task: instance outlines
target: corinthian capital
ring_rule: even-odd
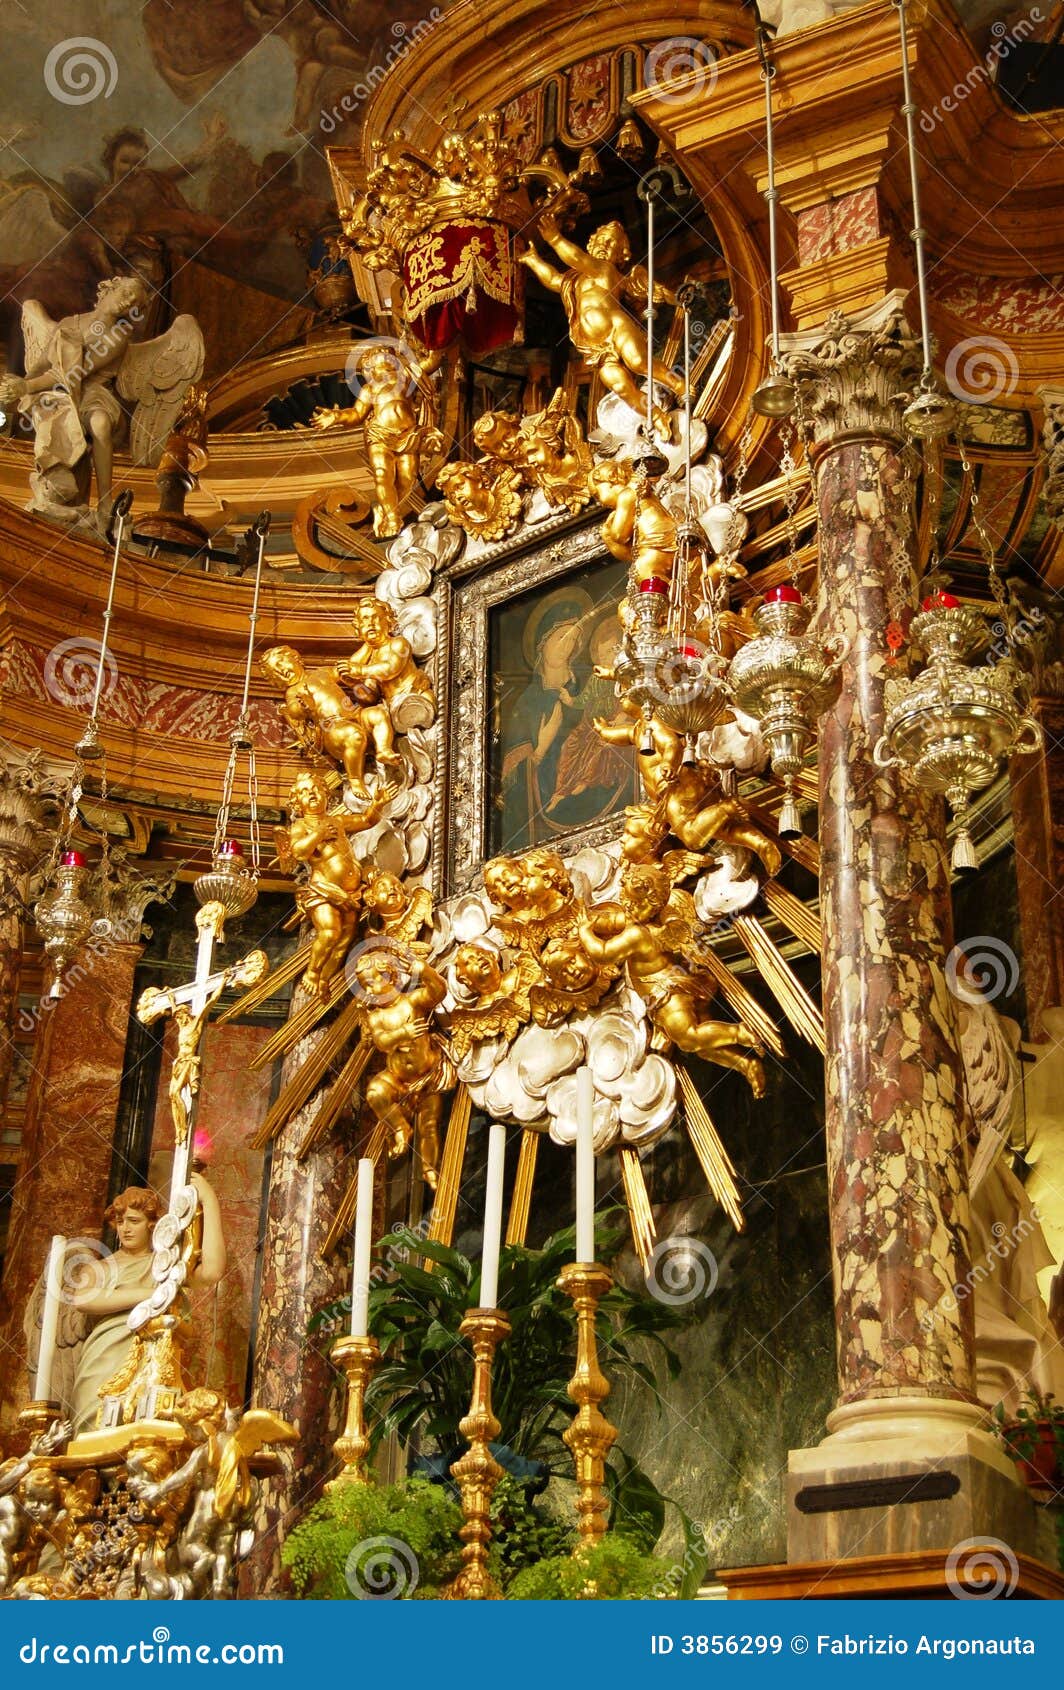
[[[901,434],[901,415],[921,370],[920,344],[904,317],[905,291],[896,289],[874,306],[848,316],[834,312],[819,328],[781,337],[781,361],[785,374],[797,385],[805,414],[812,423],[814,442],[819,445],[851,432],[897,436]]]

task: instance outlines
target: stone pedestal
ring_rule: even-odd
[[[943,803],[916,788],[903,771],[883,771],[872,755],[884,724],[888,620],[916,600],[913,489],[902,458],[901,411],[919,368],[918,350],[901,314],[900,293],[870,310],[786,341],[785,371],[797,382],[813,436],[811,456],[819,510],[819,617],[821,629],[849,642],[839,699],[821,720],[819,756],[827,1157],[839,1372],[839,1403],[820,1447],[791,1453],[788,1484],[788,1555],[796,1560],[945,1547],[977,1532],[1030,1531],[1030,1505],[975,1401],[971,1299],[955,1291],[970,1282],[965,1107],[953,1004],[944,970],[953,939]]]

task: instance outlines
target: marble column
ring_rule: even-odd
[[[15,1052],[14,1032],[17,1013],[23,942],[22,925],[17,912],[0,913],[0,1117],[2,1117],[6,1104]]]
[[[1054,1036],[1044,1021],[1045,1012],[1064,1006],[1064,753],[1064,697],[1042,695],[1032,700],[1032,713],[1041,722],[1046,740],[1038,752],[1013,759],[1010,767],[1011,803],[1014,832],[1016,881],[1028,1029],[1033,1043],[1043,1043]],[[1061,665],[1055,664],[1052,672],[1039,677],[1060,684],[1064,679]]]
[[[256,1544],[241,1573],[241,1595],[276,1595],[281,1583],[280,1550],[288,1530],[316,1497],[334,1460],[331,1445],[339,1432],[343,1405],[336,1371],[322,1352],[322,1340],[308,1335],[309,1320],[324,1305],[345,1293],[351,1265],[338,1254],[323,1262],[319,1252],[332,1217],[345,1190],[352,1165],[336,1132],[301,1162],[296,1155],[320,1100],[320,1093],[284,1127],[272,1150],[257,1318],[252,1400],[291,1421],[301,1438],[291,1450],[285,1475],[264,1483],[258,1512]],[[321,1034],[313,1033],[297,1045],[284,1064],[282,1084],[303,1064]],[[306,1000],[296,994],[293,1012]]]
[[[913,486],[905,463],[900,411],[919,369],[918,349],[903,320],[900,291],[873,308],[787,340],[786,372],[798,383],[813,437],[811,453],[819,514],[819,619],[822,632],[843,635],[849,644],[838,701],[820,723],[819,766],[827,1158],[840,1394],[824,1445],[791,1455],[790,1553],[792,1560],[946,1545],[979,1527],[986,1471],[1012,1491],[1012,1468],[982,1427],[983,1413],[975,1403],[971,1299],[956,1289],[970,1283],[965,1109],[953,1006],[944,971],[951,940],[950,887],[942,802],[918,790],[903,771],[879,769],[872,754],[883,728],[888,667],[885,631],[891,612],[916,600]],[[927,1464],[949,1458],[958,1484],[951,1503],[902,1501],[908,1480],[925,1485]],[[879,1508],[856,1507],[854,1485],[878,1484]]]
[[[85,951],[66,972],[66,989],[58,999],[40,1001],[18,1174],[14,1188],[8,1242],[0,1293],[0,1403],[6,1421],[29,1396],[22,1323],[25,1305],[43,1268],[52,1234],[99,1239],[103,1224],[135,969],[143,947],[134,943],[106,944],[97,956]]]
[[[5,1105],[15,1051],[13,1036],[18,1000],[23,941],[23,912],[30,895],[31,879],[47,850],[60,786],[59,777],[49,771],[39,750],[24,755],[10,754],[0,761],[0,1114]]]

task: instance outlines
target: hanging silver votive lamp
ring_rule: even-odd
[[[948,592],[941,589],[925,598],[909,629],[913,642],[927,655],[926,667],[915,676],[887,678],[885,731],[875,747],[874,758],[880,768],[904,767],[920,787],[945,796],[958,823],[951,864],[957,870],[975,869],[978,861],[970,830],[969,808],[972,795],[990,785],[1006,757],[1039,749],[1044,741],[1040,724],[1028,713],[1029,691],[1025,675],[1010,658],[979,666],[972,660],[987,637],[983,618]]]
[[[811,612],[794,584],[770,588],[752,617],[759,633],[736,652],[727,671],[734,706],[756,719],[770,756],[773,775],[784,784],[784,800],[779,819],[780,836],[792,836],[802,832],[796,793],[796,780],[816,736],[818,718],[838,694],[841,664],[847,648],[840,638],[824,647],[806,632]]]

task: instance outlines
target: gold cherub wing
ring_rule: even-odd
[[[237,1507],[247,1507],[252,1494],[249,1458],[268,1445],[298,1442],[298,1434],[294,1427],[271,1410],[255,1408],[246,1412],[230,1435],[220,1458],[214,1494],[214,1510],[219,1519],[227,1520]]]
[[[451,1054],[456,1061],[462,1061],[474,1044],[501,1037],[510,1042],[530,1017],[530,991],[540,974],[538,964],[530,954],[524,952],[519,955],[515,964],[504,976],[498,994],[486,1002],[457,1008],[447,1016]]]
[[[431,924],[433,911],[432,892],[426,886],[419,886],[412,894],[408,909],[393,924],[385,926],[387,935],[402,944],[410,944],[417,940],[423,928]]]

